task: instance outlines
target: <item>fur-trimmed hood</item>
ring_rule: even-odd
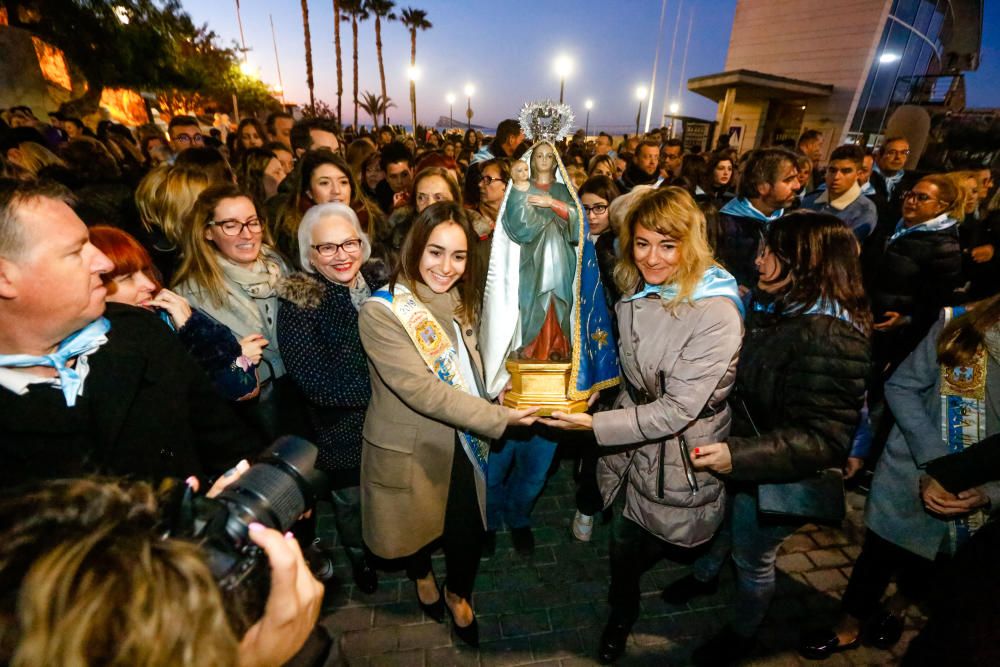
[[[316,275],[305,272],[296,272],[279,281],[276,287],[276,292],[280,298],[289,302],[300,308],[307,309],[315,309],[321,304],[325,291],[324,281]]]
[[[327,287],[338,287],[318,274],[301,271],[292,274],[279,281],[275,289],[278,297],[302,309],[314,309],[321,306]],[[377,258],[373,258],[361,266],[361,274],[371,290],[374,291],[385,284],[388,273],[383,262]]]

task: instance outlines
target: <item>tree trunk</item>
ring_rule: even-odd
[[[352,18],[353,44],[353,84],[354,122],[353,126],[356,134],[358,130],[358,111],[359,107],[358,92],[358,24],[357,17],[355,14]]]
[[[304,29],[305,49],[307,84],[309,90],[310,108],[313,115],[315,114],[314,81],[310,31],[308,11],[308,0],[301,0],[302,13]]]
[[[87,78],[88,86],[87,90],[80,96],[62,103],[59,108],[59,112],[74,117],[83,118],[97,112],[100,108],[100,102],[104,87],[102,84],[91,83],[98,78],[96,77],[92,78]]]
[[[416,138],[417,126],[416,94],[415,89],[415,83],[411,76],[409,90],[410,94],[410,98],[412,118],[412,131],[414,138]],[[415,66],[416,46],[416,27],[411,30],[411,68]]]
[[[335,44],[336,64],[337,86],[337,121],[342,127],[342,102],[343,86],[342,55],[340,29],[340,5],[339,0],[333,0],[334,17],[335,27]]]
[[[381,93],[383,101],[387,101],[387,92],[382,51],[381,28],[380,16],[376,15],[375,20],[375,29],[377,56],[381,87]],[[387,107],[383,107],[383,124],[387,126]],[[377,119],[374,124],[377,125]]]

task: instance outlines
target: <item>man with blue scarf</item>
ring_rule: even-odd
[[[219,473],[255,451],[245,444],[254,442],[211,386],[208,379],[155,314],[116,303],[105,309],[105,290],[100,276],[113,268],[111,263],[89,240],[87,228],[68,205],[69,193],[61,186],[0,180],[0,456],[4,460],[0,481],[4,489],[35,480],[97,473],[134,476],[147,479]]]
[[[770,223],[781,217],[792,203],[800,187],[797,177],[796,156],[787,150],[773,148],[754,151],[748,160],[741,178],[739,196],[729,202],[721,209],[719,217],[719,234],[716,251],[716,259],[736,278],[741,294],[746,294],[757,282],[757,271],[754,264],[760,238]]]

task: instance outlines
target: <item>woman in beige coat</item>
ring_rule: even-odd
[[[431,617],[442,621],[445,605],[452,616],[458,637],[470,644],[478,644],[478,627],[471,605],[471,595],[481,553],[485,522],[485,474],[490,438],[498,438],[509,425],[529,425],[535,421],[534,409],[513,410],[483,399],[481,363],[477,348],[476,329],[482,269],[473,250],[478,238],[458,204],[443,201],[427,208],[417,217],[402,246],[400,263],[387,286],[375,292],[359,313],[359,330],[371,369],[372,395],[364,424],[361,472],[363,537],[371,552],[388,559],[406,558],[408,576],[415,581],[419,604]],[[431,553],[440,544],[444,548],[448,578],[443,595],[438,591],[431,565]]]
[[[693,470],[687,452],[726,436],[731,421],[726,399],[733,385],[742,337],[742,307],[735,279],[715,264],[706,240],[704,217],[690,195],[681,188],[669,187],[638,194],[619,236],[622,256],[613,272],[624,297],[617,305],[619,353],[625,382],[613,409],[593,415],[553,413],[552,426],[592,429],[599,445],[613,448],[598,461],[597,477],[606,506],[615,506],[610,549],[611,583],[609,598],[611,613],[600,642],[599,659],[604,664],[614,662],[623,652],[628,634],[639,613],[640,576],[663,555],[681,557],[684,551],[708,542],[722,522],[725,503],[724,484],[712,474]]]

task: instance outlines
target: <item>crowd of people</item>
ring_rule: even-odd
[[[175,477],[198,489],[233,480],[279,435],[296,434],[316,444],[339,536],[358,590],[375,593],[381,571],[405,570],[420,608],[471,646],[479,645],[473,593],[480,560],[494,555],[497,531],[506,526],[521,557],[534,551],[531,514],[561,442],[579,462],[573,536],[589,542],[603,513],[611,521],[609,615],[596,652],[604,665],[620,659],[640,610],[640,578],[664,557],[691,567],[661,594],[675,605],[716,591],[721,570],[731,558],[737,577],[732,622],[693,652],[697,664],[729,664],[750,655],[775,591],[775,559],[781,543],[806,523],[835,523],[843,519],[845,481],[866,491],[866,536],[834,627],[802,629],[801,654],[818,660],[867,642],[886,648],[899,641],[907,605],[928,598],[936,612],[908,664],[936,654],[987,665],[1000,655],[981,619],[962,630],[952,617],[989,613],[990,599],[980,596],[960,610],[933,583],[965,581],[957,570],[995,531],[983,528],[1000,497],[1000,474],[954,473],[942,461],[983,451],[1000,428],[1000,254],[1000,217],[991,169],[978,163],[947,174],[912,171],[908,139],[889,136],[874,149],[836,145],[824,161],[823,134],[807,130],[792,148],[692,150],[665,130],[621,138],[577,132],[544,156],[579,199],[616,331],[622,386],[591,395],[589,412],[539,416],[537,408],[514,409],[486,393],[477,337],[494,227],[529,145],[517,120],[503,120],[495,133],[344,129],[330,119],[296,119],[285,112],[211,129],[194,116],[173,116],[166,128],[101,122],[98,128],[54,112],[44,123],[27,106],[4,110],[0,127],[0,450],[3,454],[3,607],[2,660],[12,664],[137,664],[312,664],[316,651],[309,641],[337,555],[316,536],[316,513],[305,514],[288,536],[257,525],[251,534],[274,568],[265,615],[240,639],[227,625],[198,552],[155,538],[153,485]],[[168,598],[157,614],[184,614],[193,632],[179,634],[157,615],[155,653],[125,626]],[[430,555],[443,548],[447,576],[438,583]],[[86,613],[100,603],[122,607],[124,617]],[[447,350],[453,362],[442,368],[426,350]],[[94,571],[111,582],[105,590],[88,578]]]

